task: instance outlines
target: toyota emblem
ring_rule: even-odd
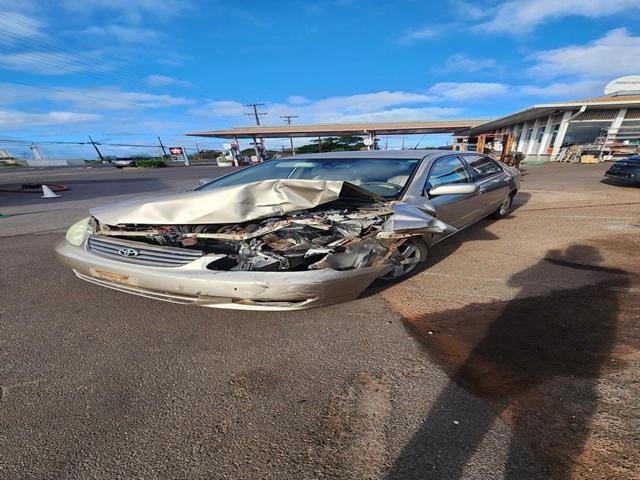
[[[131,248],[122,248],[118,250],[118,254],[125,257],[134,257],[139,255],[139,251],[135,249]]]

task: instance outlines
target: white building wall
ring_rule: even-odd
[[[565,135],[569,124],[569,120],[574,112],[570,111],[565,111],[563,114],[553,150],[550,157],[550,161],[554,161],[558,154],[561,146],[564,140]]]
[[[536,154],[540,155],[545,154],[548,147],[549,142],[551,134],[551,131],[553,116],[549,115],[545,125],[545,130]]]
[[[530,122],[526,121],[522,123],[522,130],[520,138],[517,147],[517,151],[520,152],[524,152],[525,150],[525,140],[526,132],[529,127],[529,123]]]
[[[531,136],[526,143],[525,148],[525,154],[527,155],[531,155],[533,151],[533,148],[535,143],[538,130],[540,126],[540,118],[536,118],[533,124],[533,130]]]

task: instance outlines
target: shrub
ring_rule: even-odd
[[[137,160],[136,162],[136,166],[144,168],[162,168],[166,167],[166,164],[161,160]]]

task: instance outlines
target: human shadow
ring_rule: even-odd
[[[511,426],[511,441],[507,458],[484,458],[483,462],[495,465],[494,471],[503,471],[506,479],[546,478],[569,479],[589,434],[591,417],[597,406],[596,386],[602,369],[608,364],[615,341],[617,316],[620,308],[619,293],[630,284],[626,271],[601,266],[602,258],[597,249],[584,245],[574,245],[563,251],[551,250],[536,264],[512,276],[508,285],[519,288],[516,299],[469,305],[463,308],[407,320],[405,325],[449,375],[450,381],[435,401],[418,430],[399,455],[386,479],[460,479],[472,458],[500,417]],[[549,292],[549,281],[579,286],[566,287]]]

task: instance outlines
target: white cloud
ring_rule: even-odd
[[[468,72],[473,73],[489,69],[497,69],[497,63],[495,59],[485,58],[471,58],[463,54],[455,54],[450,56],[449,56],[445,62],[445,66],[439,71],[446,72]]]
[[[395,92],[384,91],[375,93],[330,97],[313,101],[305,98],[303,103],[300,97],[288,98],[286,103],[268,103],[262,108],[270,114],[262,121],[273,124],[281,115],[290,114],[299,115],[299,121],[303,123],[324,123],[374,121],[400,121],[415,120],[453,116],[461,112],[459,108],[415,106],[411,107],[403,105],[419,105],[434,100],[434,97],[417,93],[399,91]],[[240,102],[227,100],[210,102],[203,107],[193,109],[192,113],[220,118],[231,118],[241,122],[248,110]]]
[[[338,114],[332,115],[328,115],[322,118],[322,122],[331,123],[368,122],[388,122],[421,121],[433,119],[454,117],[462,112],[462,108],[438,107],[406,108],[394,108],[386,110],[370,112],[358,114],[350,114],[344,115]]]
[[[7,83],[0,83],[0,105],[13,105],[28,102],[42,98],[42,94],[46,91],[32,87]]]
[[[0,128],[11,131],[23,128],[39,127],[46,126],[60,126],[74,124],[93,122],[103,119],[100,114],[80,113],[64,111],[53,111],[46,113],[35,113],[13,110],[0,110]]]
[[[573,82],[558,82],[542,86],[530,85],[525,85],[518,87],[519,91],[526,95],[536,96],[546,98],[556,98],[569,99],[583,97],[588,97],[602,94],[603,82],[595,80],[581,80]]]
[[[163,17],[169,21],[174,15],[184,12],[194,6],[190,0],[93,0],[89,1],[85,0],[60,0],[59,5],[66,9],[82,13],[90,13],[97,10],[107,10],[116,11],[132,20],[139,20],[141,15],[152,15],[156,17]]]
[[[408,45],[412,44],[418,41],[430,39],[436,37],[440,35],[442,31],[440,27],[434,26],[429,26],[421,28],[409,30],[400,37],[399,42],[403,44]]]
[[[539,25],[550,19],[557,19],[569,16],[581,16],[591,18],[597,18],[615,14],[625,10],[638,10],[638,0],[576,0],[510,0],[494,8],[492,14],[492,19],[478,26],[481,29],[492,32],[516,34],[532,30]]]
[[[235,101],[230,101],[226,100],[224,101],[215,101],[209,102],[203,106],[192,109],[191,113],[223,118],[228,117],[240,117],[249,111],[244,107],[242,103]]]
[[[157,41],[160,36],[159,32],[151,29],[138,27],[133,27],[111,24],[112,25],[98,26],[92,26],[82,31],[82,33],[95,36],[106,37],[111,40],[115,39],[129,43],[148,43]]]
[[[58,87],[47,89],[4,83],[0,83],[0,105],[12,105],[30,102],[39,103],[46,101],[68,106],[83,110],[95,110],[126,111],[138,109],[145,109],[166,108],[190,105],[196,102],[192,99],[164,94],[154,94],[143,92],[124,91],[116,87],[70,88]]]
[[[533,75],[547,77],[578,75],[588,78],[610,78],[624,74],[637,73],[640,62],[640,37],[631,35],[625,28],[618,28],[608,32],[602,37],[586,45],[575,45],[539,52],[529,57],[538,63],[529,69],[529,73]]]
[[[188,87],[192,85],[190,82],[163,75],[149,75],[143,80],[147,85],[153,87],[159,87],[173,85],[177,86]]]
[[[20,40],[27,39],[37,38],[42,35],[41,30],[43,26],[42,22],[33,17],[27,16],[23,14],[15,12],[0,11],[0,29],[2,32],[2,37],[5,42],[13,43]]]
[[[374,93],[329,97],[314,101],[307,99],[302,104],[299,97],[293,97],[293,103],[290,97],[286,103],[268,103],[262,108],[269,113],[269,119],[276,119],[282,115],[294,114],[299,116],[300,121],[305,123],[322,122],[332,122],[347,118],[355,119],[373,115],[381,118],[391,109],[402,105],[423,104],[434,99],[427,95],[417,93],[398,91],[383,91]],[[192,109],[192,113],[211,117],[240,119],[249,110],[240,102],[227,100],[210,102],[203,107]],[[396,111],[395,115],[406,115],[407,111]]]
[[[467,19],[476,20],[485,17],[487,13],[485,8],[483,8],[480,4],[467,1],[463,0],[449,0],[449,3],[458,16],[463,16]]]
[[[192,99],[164,94],[152,94],[144,92],[139,92],[123,91],[115,87],[97,87],[95,88],[86,88],[64,89],[64,91],[51,92],[48,96],[50,100],[72,104],[79,108],[87,108],[103,110],[122,110],[145,109],[162,108],[191,105],[195,102]]]
[[[312,101],[306,97],[294,95],[292,96],[287,97],[287,103],[294,105],[298,105],[310,103]]]
[[[89,70],[91,66],[81,59],[70,54],[59,52],[20,52],[22,53],[0,54],[0,69],[17,71],[34,74],[47,75],[61,75]]]
[[[432,94],[442,99],[458,101],[477,100],[482,100],[487,97],[499,96],[507,94],[511,88],[508,85],[497,83],[465,82],[442,82],[434,85],[427,91]]]
[[[380,92],[365,94],[359,94],[348,96],[340,96],[330,97],[313,102],[310,106],[304,108],[312,108],[319,112],[333,112],[341,110],[348,113],[363,113],[369,111],[376,110],[398,105],[417,103],[424,103],[433,99],[426,95],[409,92],[397,91],[382,91]]]

